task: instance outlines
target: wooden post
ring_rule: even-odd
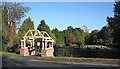
[[[23,43],[24,43],[22,39],[21,41],[21,47],[23,50]]]
[[[44,39],[42,37],[42,49],[44,49],[44,40],[43,42]]]
[[[47,47],[47,41],[45,39],[45,50]]]
[[[34,45],[34,37],[33,39],[33,47]]]
[[[23,48],[27,47],[26,46],[26,40],[24,36],[24,47]]]
[[[51,40],[52,45],[51,43],[52,46],[51,46],[53,49],[53,42]]]
[[[33,42],[34,41],[30,40],[31,48],[33,46]]]

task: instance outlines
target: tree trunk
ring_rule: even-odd
[[[15,23],[13,22],[11,22],[9,26],[10,26],[10,31],[9,40],[7,44],[7,45],[11,47],[13,44],[13,42],[16,37],[16,33],[15,29],[16,31]]]

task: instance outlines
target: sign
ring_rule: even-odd
[[[37,42],[37,46],[40,46],[40,42]]]

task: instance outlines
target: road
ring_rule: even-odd
[[[44,60],[44,59],[33,56],[31,57],[32,56],[26,57],[19,56],[15,57],[2,57],[2,65],[3,69],[5,67],[66,67],[75,68],[76,67],[80,69],[92,69],[90,68],[94,69],[93,68],[97,69],[95,68],[100,69],[106,68],[104,69],[108,68],[106,69],[113,69],[120,68],[120,66],[115,64],[110,64],[112,65],[108,64],[96,63],[80,62],[78,63],[77,61],[77,63],[73,61],[68,60],[70,61],[65,60],[67,61],[59,60]]]

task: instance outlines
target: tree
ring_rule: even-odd
[[[81,38],[79,38],[80,42],[80,44],[78,44],[82,46],[83,49],[85,42],[85,37],[84,30],[83,30],[80,28],[75,28],[75,30],[79,31],[79,34],[81,35],[77,35]],[[75,34],[74,36],[76,36]],[[77,39],[78,39],[78,38],[77,37]]]
[[[41,20],[40,24],[38,25],[37,30],[41,31],[45,31],[53,38],[54,42],[55,44],[56,42],[55,34],[52,33],[48,25],[46,25],[45,20]]]
[[[85,44],[89,44],[90,42],[90,37],[89,28],[88,30],[87,26],[83,25],[81,28],[84,32],[84,36]]]
[[[63,30],[62,33],[64,34],[64,38],[65,44],[69,43],[67,41],[67,34],[69,33],[68,30]]]
[[[98,34],[99,30],[93,30],[90,34],[90,43],[93,44],[97,44],[97,42]]]
[[[72,26],[68,26],[67,29],[69,32],[70,33],[72,33],[74,29]]]
[[[3,9],[2,7],[2,11],[1,14],[2,12],[1,19],[2,17],[0,24],[1,22],[2,29],[1,33],[3,34],[1,34],[2,38],[2,49],[5,50],[6,50],[5,44],[6,45],[9,39],[8,40],[9,36],[9,32],[8,19],[8,14],[7,16],[8,11],[6,6],[5,5]]]
[[[52,30],[52,33],[54,33],[56,38],[56,43],[57,45],[64,44],[65,43],[64,39],[64,35],[62,31],[60,31],[56,28]]]
[[[85,45],[84,44],[82,39],[85,37],[82,37],[81,32],[79,32],[76,28],[73,32],[75,39],[74,43],[78,45],[79,46],[83,45],[81,46]]]
[[[115,48],[119,48],[120,50],[120,0],[119,2],[115,2],[114,7],[114,17],[107,17],[107,20],[108,24],[113,31],[112,30],[113,40],[114,46]]]
[[[105,26],[99,31],[98,36],[98,43],[100,44],[107,45],[108,46],[112,44],[112,39],[113,41],[112,35],[112,31],[108,25]]]
[[[74,28],[72,26],[68,26],[67,28],[68,29],[64,31],[65,36],[66,40],[66,44],[72,45],[75,41],[75,36],[73,34]]]
[[[84,32],[85,40],[85,44],[90,44],[90,33],[88,32]]]
[[[56,28],[52,30],[52,33],[54,33],[56,38],[56,44],[59,44],[59,32],[57,28]]]
[[[73,34],[72,33],[68,33],[67,36],[67,43],[71,44],[70,45],[75,42],[75,38]]]
[[[26,34],[28,30],[34,29],[34,24],[30,17],[26,18],[20,27],[19,32],[18,30],[18,35],[20,39]]]
[[[23,3],[9,2],[3,2],[1,8],[2,6],[2,13],[3,11],[2,17],[4,18],[2,22],[3,23],[3,27],[5,27],[6,24],[6,28],[3,30],[4,34],[6,34],[7,37],[8,35],[8,39],[9,39],[7,43],[7,46],[12,46],[13,44],[14,39],[18,38],[17,37],[16,32],[16,26],[22,17],[24,17],[26,12],[27,12],[31,9],[28,7],[26,7],[22,5]],[[6,33],[7,31],[7,35]]]
[[[2,18],[3,16],[2,22],[3,20],[2,24],[2,28],[3,30],[2,31],[5,38],[8,38],[9,34],[9,30],[8,19],[8,14],[7,16],[8,12],[7,7],[5,5],[2,11]]]
[[[59,39],[59,41],[58,39],[59,44],[65,44],[65,38],[64,40],[65,35],[64,35],[63,31],[59,31],[59,36],[58,34]]]

